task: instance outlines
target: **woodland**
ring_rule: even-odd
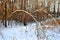
[[[60,0],[0,0],[0,19],[4,26],[5,25],[5,27],[7,27],[7,20],[9,22],[15,20],[16,22],[21,22],[24,23],[24,25],[26,26],[27,22],[36,22],[36,23],[39,23],[40,22],[43,25],[47,24],[47,25],[57,25],[58,24],[59,25],[60,24],[60,19],[57,18],[60,16]],[[45,22],[46,20],[48,20],[48,22]],[[50,22],[49,19],[51,20]],[[52,21],[52,22],[51,22]],[[9,23],[8,24],[9,24]]]

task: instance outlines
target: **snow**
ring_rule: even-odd
[[[13,21],[12,25],[12,27],[10,22],[10,25],[6,28],[2,27],[4,28],[0,28],[0,40],[38,40],[37,35],[38,34],[40,35],[38,36],[40,40],[41,40],[45,39],[43,40],[60,40],[60,25],[59,27],[54,29],[44,30],[39,29],[38,31],[40,32],[36,34],[36,30],[37,32],[36,27],[36,23],[28,23],[27,26],[24,26],[23,23],[18,23],[18,24]],[[44,32],[44,33],[43,34],[43,32]],[[44,37],[45,38],[43,38],[43,37]],[[42,39],[41,39],[41,38],[42,38]]]
[[[13,37],[15,40],[33,40],[33,38],[35,38],[36,37],[34,33],[34,31],[31,30],[30,32],[29,30],[27,31],[26,27],[12,28],[11,29],[6,29],[2,31],[2,33],[4,35],[4,38],[5,40],[13,40]],[[28,38],[26,39],[26,38]],[[27,31],[27,32],[26,31]],[[28,35],[27,35],[28,34]],[[29,39],[30,38],[30,39]]]
[[[35,25],[37,24],[33,23],[28,23],[28,25],[27,26],[23,26],[22,23],[20,27],[20,24],[15,25],[15,24],[12,25],[12,29],[10,26],[10,25],[6,28],[1,28],[0,33],[1,33],[0,38],[0,40],[37,40],[37,38],[35,34]]]
[[[60,40],[60,34],[58,34],[55,32],[51,30],[48,30],[46,33],[46,35],[49,37],[46,39],[51,40]]]

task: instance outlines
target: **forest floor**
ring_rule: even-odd
[[[15,21],[12,22],[12,26],[10,22],[10,25],[6,28],[4,27],[4,25],[2,25],[2,23],[0,22],[0,40],[38,40],[39,39],[39,40],[60,40],[60,25],[57,25],[55,28],[52,28],[47,30],[41,30],[41,29],[38,29],[38,30],[36,29],[36,23],[28,23],[27,26],[24,26],[23,23],[18,23],[18,24]],[[37,32],[38,31],[38,32]],[[38,35],[38,36],[37,36]]]

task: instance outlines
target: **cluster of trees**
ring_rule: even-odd
[[[29,12],[32,13],[32,12],[41,8],[44,8],[48,10],[46,11],[50,12],[48,13],[53,12],[53,14],[56,14],[56,11],[58,15],[60,8],[59,10],[60,6],[60,0],[0,0],[0,10],[1,10],[0,14],[3,14],[5,11],[5,6],[6,4],[6,9],[8,14],[6,15],[12,14],[10,13],[18,9],[20,10],[24,10]]]
[[[24,10],[28,12],[29,13],[30,13],[39,21],[46,20],[44,19],[50,18],[49,14],[54,17],[56,17],[60,16],[60,8],[59,10],[60,6],[60,0],[0,0],[0,19],[5,20],[5,25],[6,23],[6,21],[11,19],[12,13],[13,12],[16,10]],[[17,14],[13,16],[13,17],[17,17],[19,16],[15,16],[18,15],[18,11]],[[21,12],[20,11],[20,15],[22,13],[23,14],[24,12],[25,11]],[[23,17],[25,16],[21,16]],[[47,17],[47,15],[48,15],[48,16]],[[15,18],[13,18],[13,19],[14,19]],[[18,20],[18,19],[17,18],[17,20]],[[23,18],[23,20],[24,20],[24,19]],[[28,19],[27,18],[27,20],[28,20]]]

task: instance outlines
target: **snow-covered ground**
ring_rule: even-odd
[[[13,22],[11,27],[11,25],[10,25],[6,28],[2,27],[4,28],[0,28],[0,40],[37,40],[37,38],[35,34],[35,27],[36,23],[28,23],[27,26],[23,26],[23,24],[19,25],[21,24],[17,24]]]
[[[38,40],[39,37],[39,40],[60,40],[60,25],[59,28],[52,29],[44,30],[39,29],[38,32],[39,33],[36,33],[37,29],[36,31],[36,23],[28,23],[27,26],[23,26],[23,24],[22,23],[18,23],[18,24],[14,22],[12,22],[12,26],[10,25],[6,28],[2,27],[4,28],[0,28],[0,40]],[[38,37],[37,39],[37,34],[39,34]],[[0,25],[2,25],[1,23]],[[10,22],[10,24],[11,24],[11,23]]]

